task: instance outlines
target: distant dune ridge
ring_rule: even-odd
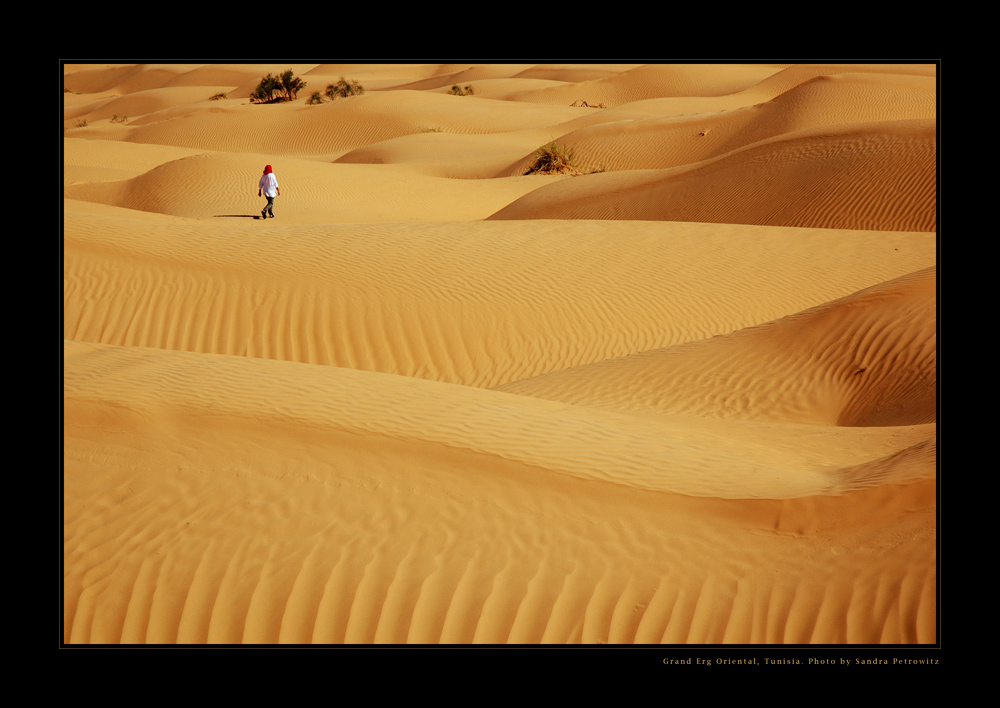
[[[64,65],[63,640],[69,644],[934,644],[937,640],[937,81],[935,64],[68,64]],[[290,68],[308,84],[295,101],[260,105],[248,99],[262,76]],[[578,174],[527,174],[539,148],[554,142],[570,150]],[[269,163],[282,184],[273,219],[261,220],[256,181]],[[343,76],[361,83],[365,93],[310,106],[306,99]]]

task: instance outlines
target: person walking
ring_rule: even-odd
[[[258,197],[265,196],[267,200],[267,204],[261,213],[262,218],[274,218],[273,207],[275,197],[280,195],[280,189],[278,182],[271,165],[266,165],[258,185]]]

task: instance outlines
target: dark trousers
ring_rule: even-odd
[[[263,211],[268,212],[273,215],[273,211],[274,197],[272,196],[266,196],[267,203]]]

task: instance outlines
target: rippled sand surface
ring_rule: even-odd
[[[924,644],[937,642],[937,398],[936,69],[935,65],[299,64],[290,68],[308,84],[295,101],[259,105],[248,100],[262,76],[289,68],[262,64],[66,65],[64,69],[63,638],[67,644]],[[576,173],[529,174],[536,149],[554,142],[572,152]],[[273,219],[260,220],[259,175],[270,163],[281,185]],[[311,105],[307,98],[343,76],[361,83],[364,94]]]

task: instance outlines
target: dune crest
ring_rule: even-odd
[[[63,641],[67,644],[368,644],[933,645],[938,641],[937,474],[937,66],[932,64],[451,63],[65,64],[63,68]],[[251,102],[261,78],[288,69],[307,83],[294,101]],[[573,154],[570,172],[531,175],[538,149],[555,142]],[[272,165],[281,187],[272,218],[262,220],[257,184],[264,165]],[[365,92],[336,100],[309,98],[343,76]]]

